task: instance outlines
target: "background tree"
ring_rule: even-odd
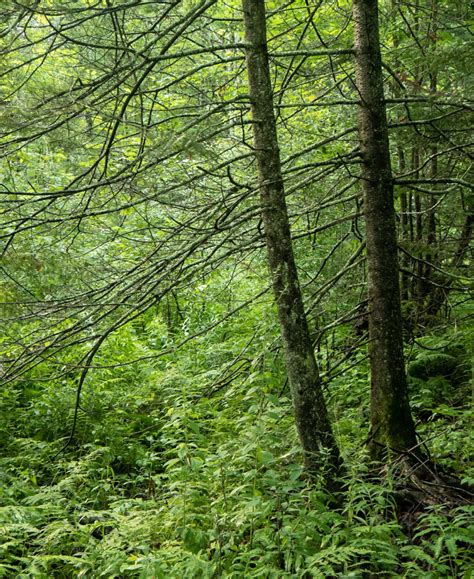
[[[465,7],[458,3],[446,4],[442,2],[419,3],[414,7],[401,2],[395,2],[391,13],[395,51],[386,52],[392,79],[391,87],[396,87],[392,100],[403,103],[403,109],[399,109],[398,118],[394,116],[392,139],[399,144],[396,155],[401,162],[397,187],[401,201],[401,244],[404,272],[406,327],[416,334],[424,331],[427,326],[440,321],[440,307],[450,307],[446,299],[452,282],[459,292],[463,290],[456,272],[450,268],[448,255],[461,237],[466,218],[466,199],[469,195],[469,179],[462,178],[470,163],[466,130],[472,123],[472,110],[466,97],[469,90],[465,82],[465,77],[468,35],[465,26]],[[448,202],[451,210],[446,212]],[[393,53],[398,60],[391,58]]]

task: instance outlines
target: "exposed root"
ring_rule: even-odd
[[[457,476],[443,469],[424,456],[417,454],[404,453],[398,456],[392,464],[392,472],[395,482],[395,494],[398,520],[407,534],[411,535],[419,520],[420,516],[434,506],[441,507],[447,514],[457,507],[473,504],[474,500],[474,494],[473,489],[462,483]]]

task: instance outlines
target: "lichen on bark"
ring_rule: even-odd
[[[382,65],[378,27],[378,0],[353,0],[353,15],[355,34],[355,59],[356,81],[360,101],[358,121],[362,162],[362,185],[364,197],[368,275],[369,311],[369,352],[371,371],[371,426],[370,447],[373,459],[381,459],[388,450],[405,452],[416,447],[416,435],[408,400],[406,374],[404,364],[396,227],[393,194],[393,182],[390,158],[389,140],[383,89]]]
[[[259,181],[260,196],[268,259],[278,313],[287,372],[291,389],[296,426],[303,450],[306,468],[312,475],[321,472],[321,467],[326,466],[329,472],[328,484],[334,490],[338,490],[336,479],[341,469],[341,459],[333,434],[322,391],[320,379],[304,308],[292,246],[292,242],[284,189],[273,104],[273,94],[270,77],[266,37],[265,5],[263,0],[242,0],[246,41],[247,69],[253,121],[254,142]]]

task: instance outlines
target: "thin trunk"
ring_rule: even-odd
[[[414,280],[414,297],[416,305],[416,324],[422,325],[422,321],[424,316],[424,296],[425,288],[423,276],[424,276],[423,247],[423,209],[421,197],[419,192],[415,192],[415,210],[416,214],[415,218],[416,234],[416,249],[415,254],[418,258],[415,265],[416,274]]]
[[[424,320],[427,324],[435,316],[439,308],[436,305],[439,300],[435,297],[439,292],[436,287],[432,282],[434,272],[431,264],[437,262],[436,240],[436,210],[432,207],[428,211],[427,226],[427,235],[426,239],[427,245],[423,275],[423,288]],[[435,179],[438,171],[437,166],[437,159],[435,156],[430,163],[430,173],[432,178]],[[437,147],[433,147],[430,154],[435,155],[437,152]],[[427,202],[432,203],[432,201]]]
[[[414,204],[415,216],[414,253],[419,259],[413,264],[414,274],[412,282],[412,299],[415,306],[414,330],[420,325],[423,317],[423,271],[423,229],[424,227],[422,209],[422,202],[419,192],[414,192]],[[412,169],[414,178],[420,177],[420,164],[421,164],[419,143],[415,141],[412,152]],[[421,91],[423,80],[422,66],[417,62],[414,69],[414,74],[415,86],[414,93],[417,94]],[[414,5],[414,33],[417,39],[420,33],[420,12],[419,1],[415,0]],[[423,57],[426,55],[419,44]]]
[[[409,191],[408,196],[408,208],[409,220],[408,218],[409,226],[409,236],[411,244],[411,246],[413,246],[414,238],[414,234],[413,213],[413,196],[412,191]]]
[[[470,213],[466,217],[465,221],[452,264],[456,267],[461,267],[464,259],[470,247],[472,236],[472,231],[474,223],[474,214]],[[443,305],[448,303],[448,298],[453,280],[452,278],[442,279],[443,288],[436,288],[430,293],[429,311],[430,315],[435,316],[439,311]]]
[[[400,204],[401,240],[405,247],[408,243],[409,237],[408,208],[407,192],[403,190],[400,196]],[[409,297],[409,279],[406,271],[409,266],[408,259],[405,255],[402,264],[404,270],[401,276],[401,294],[402,300],[408,301]],[[404,151],[402,147],[398,147],[399,173],[402,174],[405,172],[406,168]]]
[[[438,309],[437,304],[440,300],[436,298],[440,291],[430,282],[433,275],[433,267],[429,264],[437,262],[436,239],[436,210],[433,206],[433,200],[427,201],[432,204],[429,210],[427,220],[427,249],[425,258],[426,262],[424,270],[424,293],[423,298],[426,305],[426,321],[430,322],[429,318],[435,316]],[[438,13],[437,0],[431,2],[432,13],[431,18],[431,25],[429,29],[428,34],[434,49],[436,48],[437,27]],[[430,150],[431,159],[429,169],[431,179],[436,179],[438,175],[438,148],[435,144]],[[437,88],[437,75],[436,71],[430,71],[430,93],[436,96]]]
[[[401,452],[416,446],[416,436],[408,401],[406,378],[404,365],[396,229],[393,195],[393,181],[390,161],[387,123],[384,101],[382,71],[378,27],[378,11],[377,0],[353,0],[353,15],[355,27],[356,82],[361,102],[359,109],[359,129],[362,158],[362,175],[366,228],[369,298],[369,350],[372,388],[371,407],[371,429],[370,448],[373,459],[381,459],[388,449]]]
[[[423,275],[422,249],[423,241],[423,230],[422,207],[421,198],[419,192],[414,192],[414,210],[415,214],[414,235],[414,243],[415,255],[419,258],[414,265],[414,272],[412,292],[413,300],[416,306],[416,317],[415,324],[422,317],[423,303],[422,305],[423,283],[422,279]],[[420,158],[418,145],[415,143],[412,153],[412,170],[414,178],[418,178],[419,174]]]
[[[406,190],[402,190],[400,194],[400,221],[399,242],[406,248],[408,245],[409,237],[408,208],[408,199]],[[401,258],[401,264],[403,271],[400,278],[401,288],[401,297],[403,301],[408,301],[409,297],[409,278],[407,272],[410,264],[408,256],[404,254]],[[398,171],[400,175],[404,174],[406,170],[405,148],[400,144],[397,146],[398,162]],[[398,79],[393,79],[392,83],[394,96],[398,98],[402,97],[404,90],[400,85]],[[399,48],[399,31],[395,29],[393,33],[393,44],[396,53]],[[391,5],[393,17],[397,14],[398,0],[392,0]],[[395,69],[399,74],[401,66],[398,57],[395,61]]]
[[[470,246],[472,238],[472,231],[474,223],[474,214],[469,212],[466,217],[465,221],[459,241],[457,250],[455,254],[453,262],[456,267],[460,267],[467,252]]]
[[[284,191],[273,103],[273,94],[270,77],[266,37],[265,0],[242,0],[247,48],[247,69],[253,121],[254,141],[257,162],[263,220],[269,264],[281,330],[287,372],[291,388],[296,424],[304,454],[306,469],[313,474],[319,473],[329,457],[330,482],[335,489],[333,476],[341,472],[341,459],[333,434],[322,392],[322,388],[304,308],[293,251],[291,235]]]

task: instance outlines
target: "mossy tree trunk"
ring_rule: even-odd
[[[267,249],[268,261],[278,313],[287,372],[290,384],[297,428],[304,454],[307,471],[314,474],[320,472],[323,466],[329,467],[329,484],[335,489],[334,476],[340,472],[341,458],[332,431],[322,391],[321,383],[305,313],[294,256],[283,182],[273,103],[273,93],[270,77],[266,35],[265,0],[242,0],[247,51],[247,70],[253,122],[254,142],[257,163],[263,222]]]
[[[369,351],[371,371],[371,429],[370,448],[373,459],[381,459],[389,448],[394,451],[405,451],[416,446],[416,435],[408,401],[406,376],[404,364],[396,228],[393,194],[393,182],[390,159],[388,133],[383,88],[382,70],[378,28],[378,9],[377,0],[353,0],[353,15],[355,31],[356,82],[360,100],[359,113],[359,130],[362,159],[362,176],[367,247],[369,298]]]

